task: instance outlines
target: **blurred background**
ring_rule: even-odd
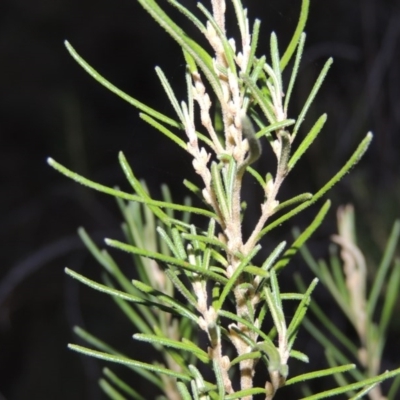
[[[123,150],[137,176],[145,179],[155,197],[160,197],[159,184],[168,183],[176,200],[180,202],[186,193],[181,182],[191,167],[190,159],[138,118],[137,110],[104,89],[82,70],[67,53],[62,41],[67,39],[90,64],[114,84],[141,101],[167,114],[173,113],[154,72],[155,65],[161,66],[182,99],[184,95],[184,65],[179,48],[134,0],[1,0],[0,5],[0,281],[0,400],[45,399],[103,399],[96,383],[104,363],[84,358],[67,350],[66,343],[76,341],[72,331],[74,325],[84,326],[103,339],[135,355],[131,329],[110,299],[79,286],[64,274],[63,269],[68,266],[93,278],[99,278],[100,268],[87,253],[76,234],[78,226],[84,226],[100,244],[105,236],[122,238],[119,228],[122,219],[114,200],[73,183],[47,166],[46,158],[50,156],[72,169],[96,181],[128,188],[118,164],[118,151]],[[284,196],[318,189],[341,167],[369,129],[374,132],[373,144],[358,166],[330,194],[333,206],[325,223],[310,242],[317,257],[326,254],[330,234],[335,232],[335,208],[350,201],[356,208],[360,246],[365,251],[372,272],[377,263],[395,218],[399,218],[400,190],[400,0],[325,0],[311,2],[311,12],[307,26],[307,43],[290,117],[300,108],[326,59],[333,55],[335,62],[303,126],[303,135],[323,112],[330,116],[323,132],[301,162],[301,171],[289,178],[284,189]],[[298,17],[301,0],[246,0],[250,17],[263,20],[258,55],[268,51],[269,32],[277,31],[281,49],[288,44]],[[400,348],[400,322],[393,320],[383,367],[392,368],[399,365],[392,350]],[[305,226],[314,214],[309,212],[297,217],[298,226]],[[260,165],[273,165],[270,150],[266,148]],[[251,202],[253,187],[249,185],[244,196]],[[178,22],[184,29],[192,27],[181,17]],[[253,203],[249,213],[250,221],[257,203]],[[185,5],[195,6],[195,0],[185,0]]]

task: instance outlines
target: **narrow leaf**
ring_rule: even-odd
[[[112,296],[116,296],[128,301],[136,303],[141,304],[147,305],[152,303],[144,299],[109,287],[89,279],[65,267],[65,273],[73,278],[90,287],[101,292],[108,294]]]
[[[228,206],[227,197],[223,187],[220,171],[216,162],[212,162],[211,167],[212,183],[215,194],[222,214],[225,220],[229,220],[229,210]]]
[[[310,106],[319,90],[327,74],[329,69],[333,62],[332,58],[328,59],[318,77],[299,115],[292,134],[293,139],[297,134],[300,127]]]
[[[139,113],[140,118],[158,130],[174,142],[179,146],[186,151],[187,151],[187,146],[185,142],[170,130],[155,120],[155,119],[144,113]]]
[[[356,364],[348,364],[346,365],[315,371],[308,373],[302,374],[287,380],[285,386],[287,386],[291,385],[295,383],[302,382],[313,379],[320,378],[331,375],[348,371],[353,369],[356,368]]]
[[[176,310],[179,314],[188,318],[192,320],[197,324],[198,319],[196,315],[184,305],[182,304],[172,297],[162,292],[157,290],[152,287],[141,282],[136,280],[131,281],[135,287],[144,293],[148,294],[155,297],[163,304],[167,307],[169,306]]]
[[[275,214],[283,209],[298,203],[302,203],[311,199],[313,195],[310,193],[303,193],[292,198],[279,204],[274,210],[274,214]]]
[[[99,385],[101,389],[105,392],[110,399],[115,400],[128,400],[123,396],[114,388],[104,379],[100,379],[99,381]]]
[[[156,72],[167,95],[169,100],[175,111],[183,126],[185,121],[182,110],[180,107],[179,103],[171,86],[169,82],[164,73],[160,67],[156,67]]]
[[[86,72],[90,75],[103,86],[129,103],[140,110],[153,117],[170,125],[179,128],[180,124],[174,120],[160,113],[128,95],[116,87],[108,81],[94,69],[84,60],[83,60],[67,40],[64,43],[67,49],[71,55]]]
[[[82,339],[90,345],[94,347],[99,350],[112,354],[124,357],[126,356],[117,351],[113,348],[97,338],[87,332],[79,327],[74,327],[74,333],[78,335]],[[161,379],[156,375],[152,373],[145,369],[138,368],[137,366],[127,366],[131,369],[160,389],[162,389],[163,385]]]
[[[252,388],[238,391],[232,394],[226,395],[223,400],[230,400],[239,399],[258,394],[266,394],[267,392],[266,388],[262,388],[254,387],[256,388]]]
[[[289,102],[292,94],[293,89],[297,76],[301,59],[303,53],[306,36],[307,35],[303,32],[300,37],[299,44],[298,42],[296,56],[289,83],[285,94],[284,109],[284,114],[287,115],[288,111]]]
[[[307,20],[309,9],[310,0],[302,0],[301,10],[298,23],[295,30],[294,34],[281,60],[280,64],[281,68],[281,71],[283,71],[289,62],[292,56],[296,49],[298,42],[299,44],[299,39],[304,30],[305,25]]]
[[[211,271],[200,268],[185,261],[158,253],[148,251],[144,249],[129,245],[115,240],[109,239],[105,239],[106,244],[108,245],[131,253],[140,255],[160,262],[168,265],[169,264],[177,266],[189,271],[194,272],[197,274],[208,276],[210,278],[222,283],[226,283],[227,279],[224,277]]]
[[[380,294],[389,268],[397,247],[398,242],[400,237],[400,220],[397,220],[394,224],[381,261],[379,265],[377,274],[373,282],[369,298],[367,304],[367,309],[368,315],[372,318]]]
[[[200,46],[183,32],[181,28],[172,21],[168,16],[158,5],[154,0],[138,0],[145,10],[157,21],[159,25],[167,31],[171,36],[195,61],[197,65],[201,68],[219,99],[221,102],[223,99],[220,84],[213,67],[211,56]]]
[[[183,400],[193,400],[191,395],[186,386],[183,382],[177,382],[177,385],[179,393],[182,397]]]
[[[283,128],[293,125],[296,121],[292,119],[285,119],[287,120],[277,122],[272,124],[270,124],[264,127],[254,135],[258,138],[260,138],[263,136],[268,136],[269,133],[274,131],[278,131]]]
[[[146,334],[142,334],[138,333],[133,335],[134,339],[146,342],[159,344],[166,347],[171,347],[176,349],[194,353],[202,362],[206,363],[210,360],[208,354],[197,346],[190,342],[182,342],[164,337],[161,337],[156,335]]]
[[[270,46],[271,58],[273,70],[277,80],[278,86],[276,87],[277,93],[281,100],[283,93],[282,80],[280,64],[280,59],[278,45],[277,37],[274,31],[271,33],[270,42]]]
[[[224,287],[219,299],[214,306],[217,312],[221,309],[227,296],[231,293],[233,287],[242,273],[244,268],[246,267],[251,260],[258,252],[261,248],[261,245],[257,245],[240,263]]]
[[[323,186],[318,192],[314,194],[312,199],[308,201],[301,204],[295,208],[265,227],[259,234],[257,239],[259,240],[267,233],[284,222],[291,218],[295,215],[307,208],[318,200],[340,180],[360,159],[363,155],[367,149],[372,139],[372,134],[368,133],[367,135],[357,148],[350,158],[334,177]]]
[[[287,332],[290,340],[291,336],[295,335],[301,324],[306,313],[311,300],[311,295],[313,291],[318,283],[318,279],[316,277],[311,283],[305,293],[303,298],[299,304],[293,317],[289,325]]]
[[[251,37],[251,46],[249,56],[249,60],[245,73],[248,75],[252,66],[252,60],[254,60],[257,47],[260,29],[261,21],[257,19],[254,22],[253,29]]]
[[[78,174],[71,171],[51,158],[48,158],[47,161],[49,165],[64,175],[74,180],[83,185],[104,193],[127,200],[134,201],[152,206],[152,205],[164,208],[169,208],[174,210],[191,212],[213,218],[218,218],[215,214],[207,210],[177,204],[154,200],[144,199],[136,195],[129,194],[94,182]]]
[[[185,284],[181,281],[176,273],[173,269],[169,269],[165,271],[165,273],[171,281],[175,287],[185,298],[194,308],[197,308],[197,301],[196,299],[190,291],[186,288]]]
[[[238,322],[242,324],[248,328],[251,331],[255,332],[267,342],[273,345],[273,343],[269,337],[263,331],[256,327],[256,326],[245,319],[236,315],[237,314],[235,314],[221,309],[217,312],[220,316],[228,318],[236,322]]]
[[[294,242],[292,246],[284,253],[283,258],[278,261],[274,266],[274,269],[278,271],[287,265],[291,259],[298,251],[302,246],[310,237],[321,224],[324,218],[330,207],[331,203],[328,199],[325,203],[317,215],[309,226],[302,233]]]
[[[145,369],[153,372],[158,374],[170,376],[179,379],[183,381],[190,381],[191,378],[185,374],[180,373],[157,365],[154,365],[134,360],[125,357],[117,356],[83,347],[78,345],[70,344],[68,346],[70,349],[89,356],[100,359],[124,365],[129,366],[133,366]]]
[[[387,281],[387,287],[384,296],[384,300],[383,307],[381,313],[380,322],[378,327],[379,333],[379,338],[384,338],[386,331],[388,325],[392,319],[394,314],[394,308],[398,299],[399,295],[400,277],[400,261],[398,258],[393,265],[393,270],[390,276]]]
[[[400,368],[395,370],[385,372],[375,377],[366,379],[359,382],[354,383],[341,387],[325,391],[315,395],[309,396],[300,400],[317,400],[349,392],[353,390],[357,390],[366,386],[371,385],[375,383],[380,383],[385,380],[391,378],[395,377],[396,375],[400,374]]]
[[[131,396],[133,399],[138,400],[147,400],[137,392],[123,381],[114,373],[109,369],[104,367],[103,371],[104,375],[112,382],[124,392]]]
[[[296,163],[302,156],[313,142],[319,133],[322,129],[327,119],[327,115],[323,114],[317,121],[306,136],[290,159],[288,165],[289,170],[292,170]]]

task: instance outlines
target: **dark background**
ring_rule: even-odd
[[[154,72],[154,65],[161,65],[173,85],[182,88],[184,64],[178,47],[134,0],[1,0],[0,5],[0,246],[0,399],[102,399],[96,383],[104,363],[80,357],[66,349],[66,343],[76,341],[71,328],[77,324],[86,327],[97,335],[135,355],[130,328],[108,298],[81,287],[63,274],[65,265],[96,278],[100,269],[83,248],[76,234],[77,227],[83,224],[99,242],[105,236],[118,237],[121,219],[114,201],[69,181],[47,166],[46,159],[49,155],[70,168],[104,184],[127,187],[117,161],[118,151],[123,149],[137,175],[146,179],[155,197],[159,196],[159,185],[164,182],[170,185],[176,199],[180,202],[184,193],[181,182],[191,167],[190,159],[138,118],[138,111],[100,86],[77,65],[64,48],[63,42],[66,38],[88,62],[121,89],[165,113],[173,114]],[[369,129],[375,133],[373,144],[359,166],[332,191],[333,207],[325,223],[311,241],[316,255],[324,255],[335,223],[334,209],[342,203],[355,203],[360,241],[372,269],[376,265],[394,219],[399,216],[400,37],[400,2],[396,0],[312,0],[305,54],[292,108],[293,116],[305,99],[326,57],[334,56],[335,62],[304,125],[303,134],[324,111],[330,116],[322,134],[299,165],[301,171],[289,179],[284,190],[286,194],[317,190],[344,163]],[[273,29],[277,32],[281,48],[287,44],[298,17],[300,0],[247,0],[251,18],[259,17],[262,21],[262,34],[258,54],[266,52],[269,34]],[[393,350],[399,348],[399,321],[394,320],[384,361],[385,369],[399,366]],[[296,220],[301,227],[312,219],[310,211]],[[191,28],[185,20],[179,19],[181,26]],[[245,196],[252,200],[250,185]],[[264,157],[273,157],[265,148]]]

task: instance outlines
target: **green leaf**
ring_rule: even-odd
[[[317,304],[316,302],[311,302],[310,307],[311,311],[313,312],[320,322],[322,327],[323,326],[351,353],[354,357],[358,357],[358,348],[335,324],[331,321]],[[300,276],[296,274],[295,276],[295,280],[298,287],[305,287],[301,280]]]
[[[168,264],[177,266],[189,271],[194,272],[197,274],[204,275],[210,278],[222,283],[226,283],[227,279],[224,277],[211,271],[200,268],[185,261],[181,260],[155,252],[151,252],[144,249],[129,245],[115,240],[109,239],[105,239],[107,245],[111,246],[130,253],[137,254],[155,260],[168,265]]]
[[[249,62],[245,72],[247,76],[250,72],[252,66],[252,62],[251,61],[255,59],[255,55],[257,47],[259,36],[261,21],[257,19],[254,22],[253,29],[251,37],[251,46],[249,56]]]
[[[131,387],[123,381],[114,373],[109,369],[108,368],[104,368],[103,370],[103,374],[116,386],[136,400],[147,400],[137,392]]]
[[[158,228],[157,226],[157,231],[165,243],[167,244],[168,248],[171,252],[175,258],[181,259],[182,260],[187,258],[185,257],[181,257],[177,249],[171,239],[168,235],[164,229],[159,226]],[[165,254],[167,253],[163,252],[161,253]]]
[[[395,379],[394,379],[389,391],[388,394],[387,398],[390,400],[395,400],[400,386],[400,374],[398,375],[397,375]]]
[[[280,145],[281,149],[278,160],[277,175],[277,176],[281,177],[282,180],[286,176],[289,171],[288,167],[288,163],[290,155],[291,149],[291,141],[289,133],[286,131],[281,131],[279,134],[281,146]]]
[[[191,378],[187,375],[156,365],[146,363],[130,359],[125,357],[112,355],[107,353],[101,352],[77,345],[69,344],[68,348],[77,352],[96,358],[120,364],[128,366],[133,366],[147,370],[157,374],[171,376],[177,379],[184,381],[190,381]]]
[[[84,60],[78,54],[68,41],[64,41],[65,45],[67,49],[71,55],[84,70],[103,86],[126,101],[130,104],[149,115],[172,126],[176,127],[180,127],[180,124],[176,121],[160,113],[128,95],[116,87],[108,81],[94,69]]]
[[[206,28],[202,22],[192,13],[185,7],[177,1],[173,0],[167,0],[168,2],[176,8],[184,15],[199,29],[201,33],[205,34],[206,32]],[[184,53],[188,54],[186,51]]]
[[[257,239],[259,240],[267,233],[276,227],[280,225],[291,218],[295,215],[307,208],[318,200],[340,180],[360,159],[363,155],[367,149],[372,139],[372,134],[368,133],[367,135],[359,145],[356,150],[345,164],[334,177],[325,184],[318,192],[314,194],[312,199],[308,201],[301,204],[265,227],[259,234]]]
[[[126,193],[119,190],[116,190],[89,180],[80,175],[69,170],[51,158],[48,158],[47,161],[49,165],[64,175],[74,180],[83,185],[104,193],[127,200],[134,201],[141,203],[144,203],[150,206],[156,206],[164,208],[169,208],[173,210],[184,211],[195,213],[219,220],[216,215],[208,210],[200,209],[172,203],[168,203],[161,201],[146,199],[139,197],[139,196]]]
[[[173,269],[169,269],[165,271],[165,273],[171,281],[175,287],[185,298],[194,308],[197,308],[197,300],[193,295],[186,287],[184,283],[179,279],[177,274],[176,273]]]
[[[274,265],[274,269],[278,271],[286,266],[292,258],[315,231],[321,224],[329,209],[331,204],[330,200],[327,200],[317,215],[309,226],[302,233],[294,242],[290,248],[286,251],[281,259]]]
[[[256,170],[249,166],[247,166],[246,169],[246,171],[250,173],[257,181],[260,185],[263,190],[265,186],[265,183],[263,179],[259,173]]]
[[[289,342],[292,344],[294,340],[293,336],[296,335],[297,331],[301,324],[306,313],[311,300],[311,295],[313,291],[318,283],[318,279],[316,277],[311,283],[305,293],[303,298],[299,304],[293,317],[288,327],[287,332],[289,338]]]
[[[74,327],[74,333],[86,342],[92,346],[107,353],[125,357],[124,355],[102,341],[87,332],[79,327]],[[128,367],[146,379],[160,389],[162,389],[163,385],[161,379],[156,375],[152,373],[145,369],[138,368],[137,366],[128,366]]]
[[[303,107],[297,119],[292,135],[293,138],[295,138],[302,123],[309,108],[320,88],[327,74],[329,69],[333,62],[332,58],[328,59],[320,73]]]
[[[158,5],[155,0],[138,0],[143,7],[157,22],[194,60],[204,73],[206,77],[220,101],[223,101],[222,92],[218,78],[214,70],[211,56],[200,46],[188,36],[186,34],[182,29],[171,20],[168,16]]]
[[[251,266],[246,266],[243,271],[255,276],[259,276],[263,278],[268,278],[270,274],[261,268],[254,266],[249,265]],[[254,287],[253,285],[248,283],[244,283],[243,285],[249,285],[249,288],[253,289]]]
[[[379,265],[377,274],[373,282],[369,298],[367,304],[367,312],[369,317],[372,319],[379,296],[382,291],[382,289],[387,273],[396,250],[400,235],[400,220],[396,220],[394,224],[381,261]]]
[[[134,279],[132,282],[134,286],[142,292],[155,297],[164,305],[173,309],[181,315],[190,319],[196,323],[198,322],[198,318],[189,308],[182,304],[172,297],[164,293],[157,290],[152,287]]]
[[[100,379],[99,381],[99,385],[101,388],[107,395],[110,399],[115,400],[128,400],[123,396],[114,388],[104,379]]]
[[[256,346],[253,347],[253,350],[258,350],[265,354],[267,354],[266,355],[268,359],[268,369],[271,370],[276,370],[280,368],[281,362],[280,354],[278,350],[271,341],[266,341],[262,342],[258,342]]]
[[[388,371],[375,377],[366,379],[359,382],[354,383],[341,387],[325,391],[315,395],[309,396],[300,400],[318,400],[324,398],[330,397],[341,394],[346,393],[353,390],[357,390],[366,386],[371,385],[375,383],[380,383],[385,380],[394,377],[400,373],[400,368],[389,372]]]
[[[352,364],[348,357],[346,357],[339,347],[330,340],[306,317],[304,319],[302,324],[311,334],[326,350],[326,352],[329,352],[334,355],[335,359],[341,364]],[[355,369],[350,372],[356,381],[360,381],[366,377],[362,374],[359,370]]]
[[[236,314],[221,309],[218,311],[218,315],[228,318],[236,322],[238,322],[242,324],[248,328],[251,331],[256,333],[267,342],[273,345],[273,344],[270,338],[260,329],[256,327],[256,326],[245,319],[236,315]]]
[[[142,198],[146,201],[152,201],[152,200],[147,191],[133,173],[133,172],[122,151],[120,151],[118,156],[121,167],[128,181],[131,185],[135,192]],[[159,207],[149,206],[149,207],[156,216],[162,221],[166,224],[170,223],[169,221],[171,217],[164,213]],[[153,233],[155,231],[152,229]]]
[[[356,364],[348,364],[346,365],[315,371],[308,373],[302,374],[287,380],[285,386],[287,386],[291,385],[295,383],[302,382],[313,379],[320,378],[331,375],[348,371],[353,369],[356,368]]]
[[[217,198],[218,204],[222,215],[225,221],[230,219],[228,204],[228,200],[223,186],[219,168],[217,162],[212,162],[211,167],[212,183],[213,189]]]
[[[285,208],[293,205],[298,203],[302,203],[311,199],[313,195],[310,193],[303,193],[292,198],[279,204],[274,210],[274,214],[275,214]]]
[[[130,306],[127,302],[120,298],[114,296],[113,299],[115,301],[122,311],[139,331],[146,333],[152,333],[151,325],[145,322],[142,317],[138,314],[134,308]],[[143,309],[149,310],[147,307],[141,306],[143,307],[138,307],[140,311],[144,311]],[[150,318],[145,318],[148,320]]]
[[[151,343],[155,343],[167,347],[171,347],[180,350],[194,353],[198,359],[205,363],[209,363],[209,358],[208,354],[197,346],[190,342],[182,342],[165,337],[161,337],[156,335],[146,334],[142,334],[138,333],[133,335],[134,339]]]
[[[319,133],[322,129],[327,119],[327,115],[323,114],[317,121],[314,125],[310,131],[303,140],[300,145],[290,159],[288,163],[288,169],[291,170],[313,142]]]
[[[245,360],[254,359],[259,359],[261,356],[261,351],[254,351],[252,352],[246,353],[233,359],[230,363],[230,367],[241,362]]]
[[[269,99],[267,99],[263,93],[250,77],[243,74],[242,73],[241,77],[245,83],[250,92],[260,107],[265,117],[266,117],[270,124],[273,124],[277,122],[274,112],[273,107]]]
[[[257,387],[238,391],[232,394],[226,395],[223,400],[230,400],[239,399],[258,394],[266,394],[267,392],[268,391],[264,388],[259,388]]]
[[[147,306],[136,304],[134,308],[126,301],[119,297],[113,295],[113,299],[138,330],[145,333],[151,333],[153,330],[149,327],[153,327],[157,323],[153,313]],[[106,274],[103,279],[106,286],[111,288],[115,288],[113,284]],[[138,293],[140,292],[128,281],[133,290]],[[137,311],[139,311],[142,316],[139,315]]]
[[[155,119],[144,113],[139,113],[140,118],[158,130],[174,142],[179,146],[186,151],[187,151],[187,146],[185,142],[170,130],[155,120]]]
[[[111,288],[89,279],[65,267],[65,273],[73,278],[90,287],[101,292],[108,294],[112,296],[116,296],[128,301],[135,303],[147,305],[152,303],[142,298]]]
[[[337,255],[337,247],[334,245],[330,246],[331,251],[330,264],[335,284],[343,299],[347,302],[349,301],[349,295],[344,274],[343,267],[341,261]],[[335,253],[332,252],[335,251]]]
[[[356,400],[363,399],[365,395],[369,393],[372,389],[378,385],[378,382],[377,382],[370,385],[365,388],[364,388],[360,391],[354,396],[349,399],[350,400]]]
[[[213,369],[216,379],[217,386],[218,396],[219,399],[223,399],[225,396],[224,397],[225,391],[223,377],[220,364],[218,360],[214,358],[213,361]]]
[[[279,244],[271,253],[264,262],[261,267],[263,270],[268,271],[271,267],[272,265],[275,261],[280,255],[286,246],[286,241],[284,241],[280,243]]]
[[[281,299],[279,298],[279,288],[274,288],[272,292],[268,287],[264,287],[264,295],[268,304],[269,310],[271,314],[274,324],[277,330],[280,337],[284,337],[286,329],[286,323],[282,308]],[[275,274],[271,273],[271,278]],[[277,294],[274,289],[278,290]]]
[[[178,255],[180,259],[185,260],[189,257],[188,256],[185,250],[185,246],[183,240],[182,235],[178,230],[177,228],[173,227],[172,229],[171,227],[171,232],[174,244],[176,249],[177,249]]]
[[[270,47],[272,66],[278,85],[276,87],[277,93],[280,98],[281,99],[283,95],[282,76],[281,77],[280,59],[278,45],[278,41],[275,32],[271,32],[270,43]]]
[[[243,272],[244,269],[248,264],[251,261],[261,248],[261,245],[257,245],[240,263],[237,267],[228,281],[225,285],[221,294],[218,300],[214,306],[216,312],[218,312],[222,307],[226,298],[232,290],[236,282]]]
[[[182,124],[183,126],[185,123],[185,119],[181,108],[173,90],[169,82],[161,68],[157,66],[155,70],[167,95],[169,100]]]
[[[269,133],[274,131],[278,131],[286,127],[293,125],[296,121],[292,119],[286,119],[286,120],[275,122],[277,123],[270,124],[264,127],[254,135],[258,138],[260,138],[263,136],[268,136]]]
[[[248,11],[243,8],[243,4],[241,0],[232,0],[232,3],[234,7],[236,18],[239,28],[241,38],[243,44],[243,42],[247,36],[248,32],[248,25],[246,20],[247,18],[247,12]]]
[[[191,182],[185,179],[183,182],[184,185],[191,191],[201,200],[204,202],[204,199],[202,194],[202,190],[197,186]]]
[[[262,151],[261,143],[257,137],[256,137],[254,128],[250,118],[246,114],[246,116],[242,118],[242,130],[243,136],[247,139],[248,143],[248,153],[246,158],[240,168],[246,167],[251,164],[258,160],[261,155]]]
[[[399,297],[400,279],[400,260],[396,259],[394,264],[392,273],[391,274],[387,281],[387,286],[384,297],[384,302],[378,327],[379,334],[378,334],[380,338],[384,338],[386,331],[388,325],[392,319],[394,314],[394,309]]]
[[[308,15],[309,10],[309,6],[310,0],[302,0],[301,10],[298,23],[293,36],[282,58],[280,63],[281,71],[283,71],[289,62],[292,56],[295,51],[305,27]]]
[[[193,399],[185,384],[182,382],[177,382],[177,385],[179,393],[182,397],[183,400],[193,400]]]
[[[81,239],[86,247],[97,261],[97,262],[105,268],[108,272],[113,273],[114,271],[113,265],[112,265],[104,254],[95,244],[82,226],[78,230],[78,234]]]
[[[309,359],[308,356],[303,353],[299,351],[298,351],[291,349],[289,355],[290,353],[290,357],[297,359],[305,363],[309,363]]]
[[[303,52],[306,36],[307,35],[303,32],[300,37],[299,44],[298,42],[296,56],[289,83],[285,94],[284,109],[284,114],[287,115],[288,113],[288,107],[289,103],[297,76],[301,59]]]

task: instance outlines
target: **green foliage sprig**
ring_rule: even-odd
[[[225,24],[226,5],[224,0],[211,0],[211,10],[198,3],[203,21],[177,0],[167,0],[203,34],[208,43],[208,49],[203,48],[175,23],[155,0],[137,0],[181,47],[186,64],[187,99],[180,102],[162,69],[156,67],[156,73],[175,113],[173,118],[162,114],[116,88],[83,60],[67,41],[66,46],[73,58],[98,82],[139,110],[141,118],[190,154],[199,183],[184,181],[185,186],[201,198],[204,207],[193,207],[188,199],[178,205],[164,186],[163,200],[153,200],[144,183],[135,176],[123,154],[119,155],[119,161],[133,193],[117,190],[89,180],[69,170],[52,159],[47,162],[58,171],[80,183],[116,198],[125,220],[124,226],[125,242],[106,239],[106,246],[131,253],[139,280],[129,281],[107,251],[99,249],[83,229],[79,233],[89,249],[106,271],[104,283],[93,281],[69,269],[66,273],[84,284],[111,296],[135,327],[134,340],[150,343],[160,355],[159,361],[145,362],[131,359],[79,328],[75,332],[93,348],[70,345],[71,350],[127,366],[156,386],[162,394],[159,399],[251,399],[259,393],[267,399],[274,398],[279,388],[299,382],[354,369],[354,364],[335,365],[324,371],[307,372],[299,376],[290,376],[289,364],[292,357],[308,363],[308,356],[295,349],[296,336],[309,306],[316,279],[301,293],[282,293],[279,284],[279,273],[318,227],[329,209],[330,201],[325,202],[312,222],[285,251],[286,242],[279,244],[260,266],[254,260],[262,245],[262,239],[275,228],[315,203],[354,166],[366,150],[372,138],[370,132],[338,173],[314,194],[306,193],[282,201],[279,190],[286,178],[318,135],[326,121],[326,114],[322,115],[307,134],[297,143],[303,121],[332,63],[331,58],[326,62],[298,116],[289,118],[289,107],[306,39],[304,31],[310,0],[302,0],[300,17],[292,38],[284,52],[280,50],[276,33],[271,33],[269,55],[256,56],[261,21],[255,20],[251,30],[247,12],[240,0],[231,0],[239,29],[238,39],[229,38]],[[247,239],[241,234],[245,208],[241,198],[243,179],[246,174],[252,175],[265,193],[259,204],[260,216]],[[101,386],[111,399],[133,398],[143,399],[142,395],[107,368]],[[360,389],[364,394],[377,383],[393,375],[389,373],[306,397],[310,399],[323,398]],[[276,171],[260,172],[252,166],[261,155],[266,141],[277,164]],[[256,368],[263,368],[268,374],[263,387],[254,387],[253,380]],[[296,311],[290,319],[284,315],[286,301],[297,302]],[[204,220],[203,230],[190,223],[190,214],[199,214]],[[283,71],[294,58],[288,86],[284,88]],[[207,336],[208,346],[202,349],[197,340],[200,331]]]

